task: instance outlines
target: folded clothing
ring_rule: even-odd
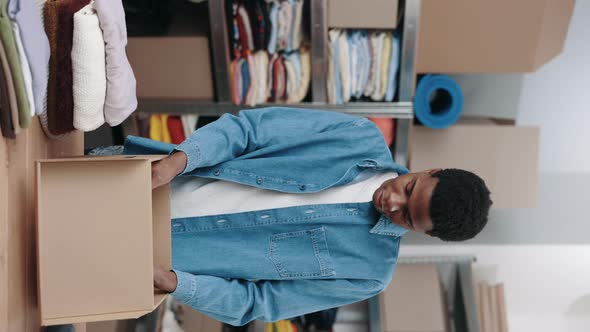
[[[36,113],[35,108],[35,104],[33,92],[33,84],[31,71],[28,59],[25,52],[19,26],[16,22],[12,22],[13,30],[14,34],[21,67],[21,70],[25,87],[25,91],[29,107],[30,117],[35,116]]]
[[[15,20],[20,30],[24,52],[29,63],[32,79],[32,90],[34,102],[34,109],[36,114],[42,114],[45,109],[44,104],[48,80],[48,66],[50,54],[49,42],[44,30],[42,20],[40,20],[41,15],[40,8],[31,0],[10,0],[10,16]]]
[[[73,89],[74,111],[73,124],[76,129],[84,131],[93,131],[105,123],[104,107],[106,92],[106,74],[104,41],[96,13],[91,3],[83,8],[74,15],[74,28],[71,57],[72,61]]]
[[[13,139],[16,138],[12,115],[12,109],[16,110],[17,106],[16,103],[16,97],[12,83],[12,79],[3,44],[0,42],[0,129],[2,133],[2,136]],[[16,118],[18,124],[18,117],[17,119]]]
[[[25,85],[15,38],[13,31],[12,21],[11,20],[8,13],[8,0],[0,0],[0,42],[2,42],[4,46],[7,61],[12,75],[14,88],[16,95],[18,108],[13,111],[18,112],[19,118],[19,127],[28,128],[31,117],[30,108]]]
[[[396,79],[399,67],[399,39],[395,33],[388,31],[376,31],[331,29],[328,33],[329,42],[328,51],[328,64],[327,87],[328,102],[336,104],[347,102],[352,98],[360,99],[365,97],[375,101],[393,101],[397,85]]]
[[[72,63],[71,55],[72,49],[73,36],[74,14],[88,4],[90,0],[60,0],[58,3],[58,19],[57,42],[57,49],[56,53],[57,61],[57,77],[56,100],[57,106],[56,107],[57,115],[54,122],[49,123],[54,134],[63,134],[74,130],[73,119],[73,86]]]
[[[125,48],[127,44],[127,35],[124,8],[121,1],[110,1],[100,0],[94,2],[94,9],[96,10],[105,43],[105,51],[107,84],[104,111],[105,120],[109,125],[114,126],[118,125],[124,121],[137,108],[136,85],[136,80],[126,54]]]

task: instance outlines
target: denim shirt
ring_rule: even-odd
[[[367,299],[380,293],[391,280],[398,255],[400,239],[407,230],[394,224],[375,210],[371,202],[311,205],[200,217],[172,219],[172,244],[173,266],[178,278],[177,287],[172,296],[215,319],[235,325],[242,325],[254,319],[274,321]],[[182,175],[212,178],[283,192],[303,194],[350,183],[363,170],[393,171],[404,175],[408,170],[393,162],[390,151],[377,127],[367,119],[331,112],[277,107],[239,112],[237,116],[226,114],[216,121],[196,131],[184,142],[178,146],[130,136],[125,143],[125,154],[145,154],[170,153],[175,150],[184,151],[189,158]]]

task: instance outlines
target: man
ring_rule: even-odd
[[[395,164],[379,130],[368,120],[338,113],[277,107],[239,112],[239,116],[227,115],[196,131],[184,142],[177,146],[134,137],[128,138],[125,148],[127,154],[170,153],[168,157],[152,166],[153,187],[157,187],[172,181],[172,240],[173,272],[155,268],[154,286],[171,293],[175,298],[216,319],[234,325],[242,325],[254,319],[273,321],[343,305],[369,298],[383,291],[393,277],[401,237],[409,230],[455,242],[471,238],[484,228],[491,203],[488,189],[480,178],[469,172],[453,169],[435,169],[411,174],[402,166]]]

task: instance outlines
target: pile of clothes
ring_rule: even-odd
[[[56,137],[77,129],[85,131],[94,130],[106,122],[112,126],[118,125],[130,115],[137,107],[135,78],[125,52],[127,37],[124,12],[121,0],[108,1],[72,0],[0,0],[0,59],[2,63],[0,70],[0,126],[3,136],[14,138],[21,128],[28,128],[33,116],[38,115],[44,130],[49,137]]]
[[[228,20],[231,44],[232,60],[230,69],[231,77],[232,101],[236,104],[243,104],[254,105],[268,102],[291,103],[301,102],[307,95],[310,83],[311,67],[310,51],[305,40],[303,18],[304,0],[229,0],[227,11],[230,16]]]
[[[367,100],[392,102],[396,94],[397,84],[397,74],[399,69],[400,55],[400,49],[399,38],[396,32],[390,31],[375,31],[331,29],[329,33],[329,68],[327,81],[328,101],[333,104],[340,104],[355,100]]]

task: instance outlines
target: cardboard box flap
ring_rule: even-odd
[[[142,160],[157,161],[163,159],[168,155],[114,155],[112,156],[80,156],[64,158],[46,159],[40,159],[36,162],[43,163],[67,162],[78,161],[82,162],[87,161],[103,161],[126,160]]]
[[[40,313],[44,324],[91,321],[113,319],[112,315],[122,318],[134,318],[136,314],[150,312],[165,298],[166,294],[153,294],[153,264],[157,263],[167,268],[171,266],[170,249],[170,190],[168,185],[151,192],[151,161],[160,159],[164,156],[115,156],[110,157],[90,157],[39,161],[37,165],[38,243],[39,297]]]

